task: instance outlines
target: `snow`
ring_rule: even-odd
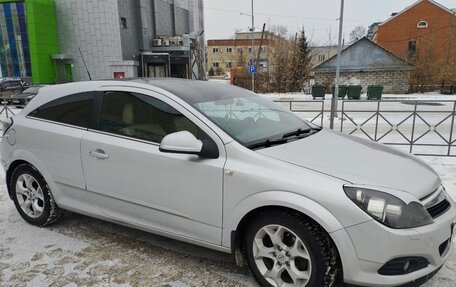
[[[0,169],[0,286],[7,286],[122,286],[172,286],[176,287],[199,286],[257,286],[245,268],[236,267],[231,261],[230,255],[206,249],[125,227],[69,212],[56,224],[46,228],[37,228],[26,223],[18,214],[7,194],[3,172]],[[424,156],[420,158],[431,165],[441,177],[444,185],[452,197],[456,200],[456,157]],[[456,248],[453,248],[449,260],[438,274],[423,286],[456,286]],[[389,95],[384,98],[395,99],[456,100],[456,96],[441,96],[433,93],[422,95]],[[269,94],[263,96],[273,99],[297,99],[312,100],[310,96],[299,94]],[[392,108],[404,109],[404,105],[397,103]],[[323,102],[329,109],[329,98]],[[324,125],[328,125],[328,120],[325,116]],[[355,115],[356,120],[361,119],[361,115]],[[397,121],[400,117],[392,115]],[[21,111],[13,108],[14,113]]]

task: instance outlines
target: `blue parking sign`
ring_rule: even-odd
[[[254,66],[250,65],[249,68],[249,73],[251,73],[252,74],[257,72],[256,67],[257,66]]]

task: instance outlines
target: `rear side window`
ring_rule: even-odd
[[[87,92],[85,93],[80,93],[67,96],[60,98],[43,105],[32,112],[28,115],[37,118],[52,121],[76,126],[81,127],[88,128],[89,126],[91,116],[93,101],[96,92]]]

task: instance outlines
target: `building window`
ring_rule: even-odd
[[[252,47],[249,47],[248,50],[249,53],[252,53]]]
[[[423,21],[421,21],[417,24],[417,28],[428,28],[428,26],[429,26],[427,22],[422,20]]]
[[[320,55],[319,54],[318,59],[320,63],[326,60],[324,59],[326,58],[325,55]]]
[[[409,58],[415,56],[417,48],[417,44],[416,41],[409,41],[408,46],[408,52]]]
[[[227,54],[228,53],[232,53],[232,49],[233,48],[229,47],[227,48],[226,49]]]
[[[230,62],[226,62],[226,68],[228,68],[228,69],[232,67],[232,63]]]
[[[220,63],[218,62],[213,62],[212,65],[213,68],[218,68],[220,65]]]
[[[238,53],[242,53],[243,51],[242,47],[238,47],[237,50]]]
[[[122,29],[126,29],[128,28],[127,23],[127,19],[123,17],[120,18],[121,22],[121,27]]]
[[[220,51],[220,49],[218,48],[214,48],[212,49],[213,53],[219,53]]]

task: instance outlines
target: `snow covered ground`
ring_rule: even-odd
[[[237,267],[233,264],[229,255],[113,224],[69,212],[57,223],[47,228],[32,227],[21,219],[7,195],[3,173],[0,169],[0,286],[29,286],[33,287],[48,286],[160,286],[175,287],[198,286],[257,286],[246,269]],[[451,196],[456,200],[456,158],[446,157],[421,157],[438,172]],[[423,286],[449,287],[456,286],[456,248],[454,248],[449,260],[438,274]],[[265,95],[270,98],[300,98],[311,99],[308,95]],[[407,98],[411,95],[397,95],[392,97]],[[430,94],[428,98],[441,96]]]

